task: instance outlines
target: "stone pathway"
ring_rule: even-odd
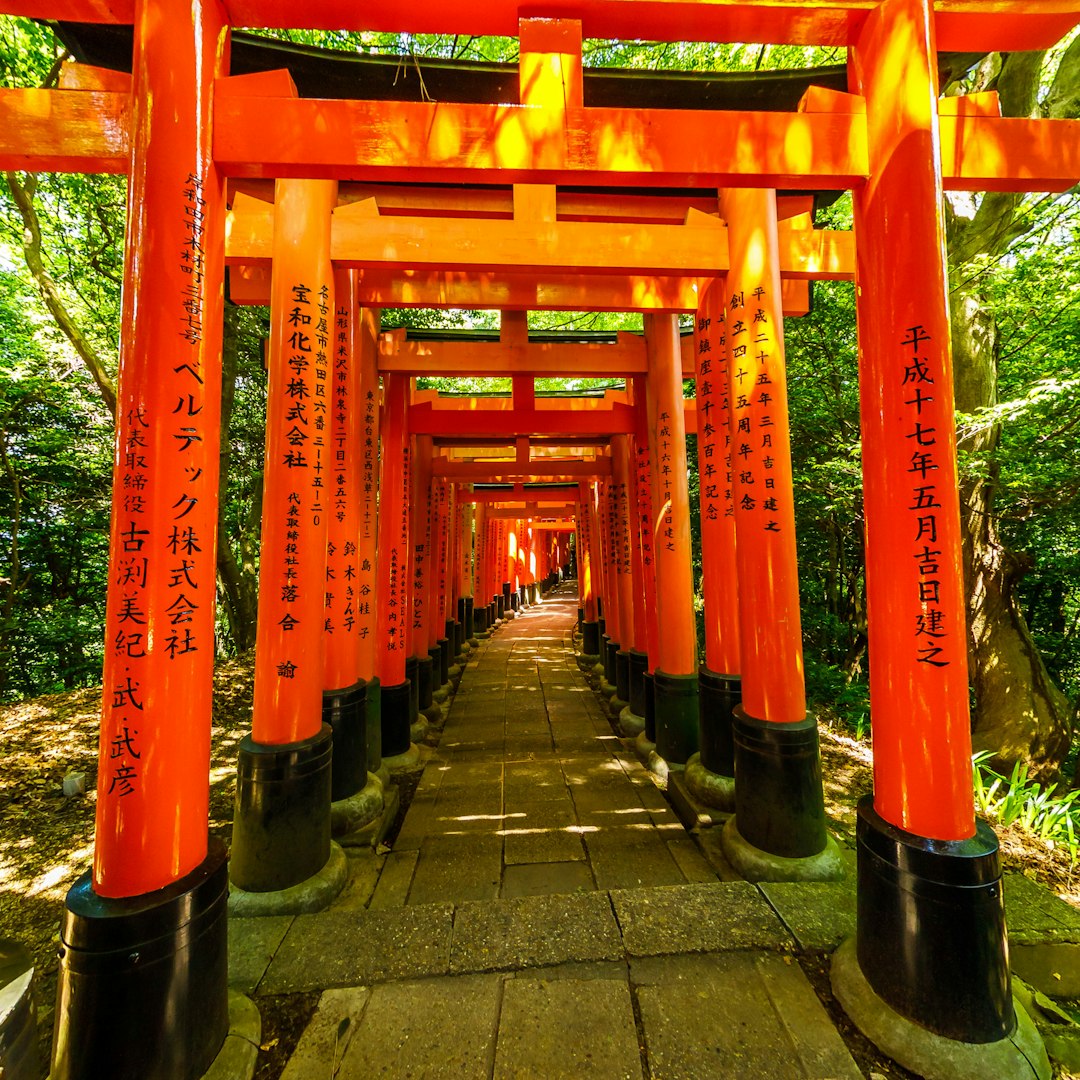
[[[860,1074],[795,959],[801,943],[761,890],[746,882],[722,882],[635,757],[619,740],[576,664],[571,637],[577,598],[562,590],[502,627],[469,660],[438,748],[432,753],[391,853],[350,850],[350,885],[327,913],[231,921],[230,966],[232,984],[258,996],[322,991],[317,1011],[284,1073],[285,1080],[370,1077],[559,1078],[860,1078]]]

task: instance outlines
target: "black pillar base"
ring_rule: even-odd
[[[443,686],[447,685],[449,681],[449,671],[451,664],[451,643],[449,637],[445,636],[438,640],[438,645],[440,652],[440,685]]]
[[[411,733],[410,705],[411,689],[407,679],[405,682],[391,686],[382,686],[381,695],[382,753],[383,757],[393,757],[405,753],[411,745]]]
[[[511,608],[516,612],[521,609],[521,592],[519,587],[519,589],[512,591],[510,599],[511,603]]]
[[[38,1031],[34,992],[34,961],[27,947],[12,938],[0,938],[0,993],[4,998],[4,1011],[0,1020],[0,1062],[5,1080],[39,1080],[43,1072],[38,1046]]]
[[[443,675],[442,666],[443,651],[440,644],[437,644],[430,648],[428,653],[431,663],[431,674],[432,694],[437,689],[441,688],[449,680]]]
[[[609,636],[605,635],[603,639],[602,659],[604,667],[604,677],[610,686],[614,687],[616,680],[616,656],[619,649],[619,644],[613,641]]]
[[[732,730],[732,713],[734,708],[741,703],[741,677],[716,674],[704,665],[699,668],[699,720],[700,752],[702,765],[712,773],[726,777],[734,777],[734,746]]]
[[[588,656],[596,656],[600,655],[601,642],[598,622],[594,621],[585,621],[582,625],[582,654]]]
[[[274,745],[257,744],[249,734],[240,743],[229,875],[236,887],[251,892],[269,892],[288,888],[311,877],[324,866],[330,855],[330,825],[332,730],[325,722],[315,736],[295,743]]]
[[[974,837],[961,841],[929,840],[890,825],[874,811],[872,795],[859,800],[857,823],[858,884],[856,941],[859,966],[874,992],[897,1012],[938,1035],[968,1043],[990,1043],[1011,1035],[1017,1027],[1010,987],[1004,904],[997,838],[989,825],[979,820]]]
[[[606,635],[606,620],[601,611],[601,603],[600,598],[597,598],[596,605],[597,605],[598,617],[597,621],[599,626],[599,635],[602,640]]]
[[[629,675],[629,699],[630,711],[636,716],[644,718],[646,710],[645,701],[645,676],[648,666],[648,657],[645,653],[632,649],[628,653]]]
[[[378,773],[382,766],[381,684],[376,676],[367,681],[365,700],[365,721],[368,769],[373,773]]]
[[[474,607],[472,613],[473,637],[485,632],[487,628],[486,617],[486,607]]]
[[[352,686],[340,689],[323,691],[322,719],[332,730],[331,800],[335,802],[353,795],[367,785],[368,753],[366,723],[366,682],[362,679]]]
[[[196,1080],[210,1067],[228,1033],[227,930],[228,877],[225,845],[211,836],[207,858],[188,875],[160,890],[129,898],[105,898],[94,893],[90,871],[81,876],[67,893],[60,931],[61,942],[51,1080],[83,1080],[90,1077],[109,1077],[118,1080]]]
[[[488,619],[488,624],[489,628],[494,629],[498,616],[498,605],[497,600],[493,598],[487,605]]]
[[[506,599],[504,595],[498,595],[496,598],[496,603],[497,619],[504,619]]]
[[[584,621],[584,609],[580,606],[577,610],[577,629],[579,634],[581,634]]]
[[[615,676],[616,696],[619,700],[629,703],[630,699],[630,653],[628,649],[618,649],[615,656]]]
[[[461,620],[463,624],[463,631],[466,641],[475,635],[475,628],[473,622],[474,604],[474,600],[472,596],[464,598],[464,616]]]
[[[419,661],[417,657],[413,656],[406,658],[405,671],[406,681],[409,685],[409,710],[410,724],[418,723],[420,712],[420,696],[418,667]]]
[[[645,735],[647,740],[652,743],[656,742],[655,680],[654,673],[646,671],[643,676],[645,703]]]
[[[418,705],[417,714],[431,707],[433,703],[433,664],[430,655],[417,657],[418,695]]]
[[[659,756],[670,764],[685,765],[690,756],[698,750],[698,675],[672,675],[657,670],[654,675],[656,749]]]
[[[513,605],[511,582],[504,582],[502,586],[503,604],[500,614],[504,612],[512,609]]]
[[[736,816],[739,832],[745,841],[764,852],[785,858],[805,858],[821,853],[827,845],[827,839],[816,722],[810,717],[795,723],[773,723],[750,717],[739,704],[733,710],[734,774],[736,778]]]

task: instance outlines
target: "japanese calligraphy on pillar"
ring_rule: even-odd
[[[696,390],[698,421],[698,444],[701,516],[704,524],[718,522],[721,517],[732,517],[734,513],[732,489],[732,438],[729,419],[730,403],[724,308],[719,305],[711,305],[709,309],[699,312],[695,327],[696,357]],[[713,288],[721,289],[718,282]]]
[[[911,481],[910,500],[906,507],[909,516],[913,558],[918,572],[916,584],[919,608],[912,631],[916,644],[916,661],[939,668],[950,664],[948,625],[952,619],[942,606],[941,548],[939,544],[939,513],[942,509],[937,480],[940,469],[937,426],[923,414],[931,408],[935,399],[935,376],[929,354],[932,339],[921,324],[908,327],[899,344],[903,355],[902,377],[905,437],[910,443],[910,461],[907,471]]]
[[[374,363],[362,363],[359,390],[362,406],[360,453],[359,528],[356,616],[361,658],[361,677],[370,678],[374,675],[373,657],[376,620],[375,606],[377,530],[377,498],[379,454],[377,379]],[[361,344],[362,354],[370,348],[365,334]]]
[[[732,468],[737,481],[738,510],[753,516],[754,524],[764,532],[778,533],[782,531],[783,514],[779,501],[793,498],[778,481],[777,467],[776,418],[777,380],[783,377],[782,343],[778,338],[779,331],[765,307],[769,299],[766,288],[759,285],[747,293],[742,289],[735,289],[729,294],[725,333],[720,334],[719,343],[726,345],[730,360],[732,435]]]
[[[410,446],[406,438],[400,448],[402,459],[402,492],[400,506],[400,519],[396,524],[395,542],[389,552],[387,635],[386,647],[388,652],[396,652],[404,656],[407,650],[408,615],[406,607],[409,531],[409,498],[412,465]]]

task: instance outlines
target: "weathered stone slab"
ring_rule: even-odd
[[[602,889],[621,889],[684,884],[686,880],[667,847],[662,834],[649,824],[636,829],[602,824],[598,831],[585,831],[584,839],[598,887]],[[582,814],[582,825],[587,829],[597,821]]]
[[[1080,911],[1061,900],[1048,890],[1020,874],[1003,875],[1005,904],[1010,940],[1017,943],[1054,942],[1080,943]]]
[[[504,862],[508,865],[532,862],[544,863],[585,859],[585,853],[577,827],[577,818],[572,802],[567,798],[537,803],[515,803],[512,810],[508,807],[503,823],[504,839]]]
[[[323,1080],[330,1076],[335,1076],[349,1046],[356,1034],[371,992],[366,986],[327,990],[321,995],[317,1009],[281,1076],[281,1080]]]
[[[484,834],[436,836],[424,839],[407,901],[409,905],[445,902],[458,903],[473,900],[493,899],[498,896],[502,867],[502,837],[494,834],[492,827],[499,827],[495,822],[488,822]]]
[[[635,986],[652,1076],[680,1080],[703,1077],[736,1080],[752,1077],[756,1080],[859,1080],[861,1074],[798,966],[792,959],[773,956],[737,952],[710,956],[667,957],[633,961],[630,981]],[[798,1027],[798,1036],[793,1038],[792,1026]]]
[[[444,973],[448,967],[453,910],[449,904],[408,906],[398,909],[349,913],[326,913],[295,918],[258,988],[262,994],[291,993],[343,986],[357,986],[394,978],[405,978]]]
[[[854,878],[840,882],[794,882],[760,883],[759,887],[797,941],[801,949],[833,949],[842,941],[856,932],[856,895]]]
[[[680,830],[674,835],[666,835],[666,842],[670,853],[687,881],[691,883],[699,883],[714,882],[718,879],[715,871],[702,854],[691,836]]]
[[[501,898],[506,898],[595,891],[595,885],[591,870],[586,861],[548,863],[527,863],[504,866]]]
[[[247,994],[255,990],[293,921],[294,916],[272,916],[257,918],[230,918],[228,929],[228,985]]]
[[[394,850],[387,856],[368,909],[373,910],[402,907],[406,902],[418,858],[418,851],[414,850],[400,851]]]
[[[795,945],[793,939],[755,886],[747,882],[718,883],[714,884],[690,884],[666,888],[612,890],[611,895],[627,952],[637,956],[759,948],[790,949]]]
[[[493,1080],[519,1080],[523,1077],[542,1077],[546,1080],[576,1080],[580,1077],[596,1077],[605,1080],[641,1080],[641,1066],[636,1027],[628,986],[621,980],[528,979],[516,977],[505,984]]]
[[[461,905],[456,911],[450,966],[452,972],[515,969],[584,960],[619,959],[623,954],[618,930],[607,895],[600,893],[537,896],[500,900],[490,903],[470,903]]]
[[[500,976],[488,975],[438,979],[382,985],[374,988],[358,1030],[345,1054],[337,1080],[369,1080],[373,1076],[422,1077],[426,1080],[485,1080],[490,1074],[498,1011]]]

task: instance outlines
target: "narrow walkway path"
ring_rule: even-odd
[[[373,905],[474,900],[716,880],[716,876],[634,755],[623,747],[577,666],[570,633],[576,620],[576,596],[565,586],[499,629],[468,664],[434,757],[428,762],[377,890]]]
[[[577,599],[564,588],[498,630],[469,661],[444,730],[388,857],[353,848],[349,885],[328,912],[230,922],[230,982],[260,999],[320,991],[318,1007],[283,1075],[283,1080],[394,1078],[704,1080],[858,1080],[861,1074],[796,959],[808,935],[833,934],[819,904],[803,929],[764,890],[744,881],[721,882],[634,756],[623,747],[576,665],[571,638]],[[806,893],[788,894],[788,907],[802,918]],[[825,910],[838,893],[825,893]]]

